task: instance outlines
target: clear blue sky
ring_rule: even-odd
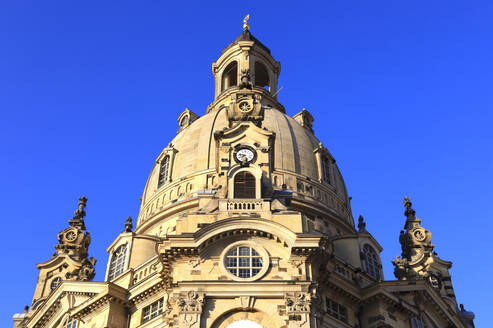
[[[107,257],[105,249],[122,230],[126,216],[138,217],[139,198],[155,158],[176,134],[178,114],[187,106],[201,116],[213,98],[211,63],[241,31],[243,15],[251,13],[251,32],[271,49],[273,56],[282,63],[279,98],[291,116],[305,106],[315,116],[315,132],[337,159],[353,201],[353,214],[365,216],[368,229],[384,247],[382,255],[386,279],[394,279],[391,260],[401,253],[398,237],[404,222],[402,197],[409,194],[424,226],[432,231],[436,251],[443,259],[453,261],[452,277],[458,301],[477,314],[477,327],[486,327],[490,321],[492,209],[493,75],[493,1],[324,1],[319,3],[274,1],[221,1],[198,3],[185,1],[1,1],[0,5],[0,185],[0,202],[4,269],[0,271],[4,301],[0,327],[10,327],[12,315],[31,302],[37,277],[36,263],[50,259],[59,231],[65,228],[75,209],[80,194],[89,197],[86,224],[92,235],[90,254],[98,259],[96,280],[103,280]]]

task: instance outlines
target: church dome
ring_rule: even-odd
[[[219,208],[232,215],[235,210],[252,208],[265,210],[265,215],[281,209],[307,212],[312,219],[318,217],[336,222],[346,231],[354,231],[354,222],[351,214],[349,200],[343,179],[332,155],[314,135],[312,115],[305,109],[292,117],[287,115],[284,106],[277,101],[277,80],[280,73],[280,64],[270,55],[270,51],[246,30],[225,49],[219,59],[212,64],[215,86],[215,99],[208,107],[205,115],[201,117],[187,109],[177,118],[179,123],[177,136],[166,146],[158,157],[149,177],[143,194],[137,227],[138,233],[151,233],[175,215],[182,215],[191,211],[213,211]],[[262,206],[243,202],[239,204],[237,199],[256,199],[266,203]]]
[[[261,129],[272,132],[274,136],[272,155],[272,175],[269,180],[273,190],[286,190],[293,191],[293,197],[302,199],[306,202],[313,203],[330,208],[348,222],[352,222],[346,188],[341,174],[330,154],[313,134],[310,126],[301,126],[299,119],[310,115],[305,109],[293,118],[285,114],[282,109],[272,108],[264,109],[264,117],[261,123]],[[217,169],[223,164],[218,161],[218,148],[215,133],[229,128],[227,111],[223,107],[188,123],[159,155],[149,177],[143,194],[141,210],[139,217],[139,224],[168,207],[195,198],[199,194],[215,192],[218,184]],[[166,161],[167,181],[160,181],[160,174],[163,168],[162,161]],[[329,166],[326,179],[319,173],[326,169],[320,167],[327,159]],[[317,163],[317,150],[326,155]]]
[[[380,253],[382,248],[369,232],[361,215],[358,220],[358,230],[355,229],[344,181],[332,156],[314,135],[312,115],[305,109],[290,118],[277,100],[277,80],[281,65],[272,58],[269,50],[249,33],[248,15],[244,18],[243,33],[228,46],[212,67],[216,87],[214,100],[201,118],[188,109],[179,115],[177,136],[159,153],[145,187],[136,229],[128,216],[123,230],[107,248],[109,255],[105,281],[93,282],[96,259],[87,256],[90,237],[84,222],[87,198],[81,197],[70,226],[59,233],[56,252],[51,259],[36,266],[40,271],[31,309],[14,316],[14,328],[41,327],[139,327],[218,328],[337,327],[355,327],[367,322],[374,326],[425,327],[473,327],[474,314],[457,305],[449,271],[452,263],[438,258],[431,240],[431,232],[422,227],[409,198],[405,198],[407,220],[399,238],[403,255],[392,262],[399,281],[384,281]],[[423,312],[421,304],[429,304]]]

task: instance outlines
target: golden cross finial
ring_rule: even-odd
[[[249,27],[248,21],[250,17],[250,15],[248,14],[244,17],[243,22],[243,30],[245,31],[249,30],[250,26]]]

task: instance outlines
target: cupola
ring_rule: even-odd
[[[248,23],[249,15],[244,18],[243,32],[231,43],[222,51],[222,54],[217,61],[212,64],[212,70],[215,81],[215,100],[228,90],[255,89],[264,90],[274,98],[277,96],[277,82],[280,71],[280,63],[275,60],[270,54],[270,50],[251,34]]]

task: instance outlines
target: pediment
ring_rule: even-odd
[[[450,305],[448,301],[441,297],[431,286],[427,281],[423,280],[409,281],[411,280],[400,280],[396,281],[387,281],[379,284],[380,291],[390,295],[398,300],[408,298],[409,303],[416,303],[420,304],[425,308],[433,311],[444,320],[446,320],[451,325],[459,327],[461,326],[457,318],[454,314],[454,308]],[[376,290],[374,294],[379,294]]]
[[[242,235],[261,236],[275,240],[292,249],[316,249],[320,246],[321,235],[307,235],[303,236],[295,233],[283,225],[272,221],[258,218],[236,217],[219,221],[211,224],[193,234],[179,235],[171,235],[158,246],[160,253],[173,252],[189,252],[193,253],[220,239],[233,235]]]
[[[86,302],[104,291],[106,287],[106,283],[100,282],[77,282],[65,281],[51,294],[47,297],[42,305],[37,308],[27,321],[26,326],[28,328],[55,327],[57,322],[61,321],[70,310]]]

